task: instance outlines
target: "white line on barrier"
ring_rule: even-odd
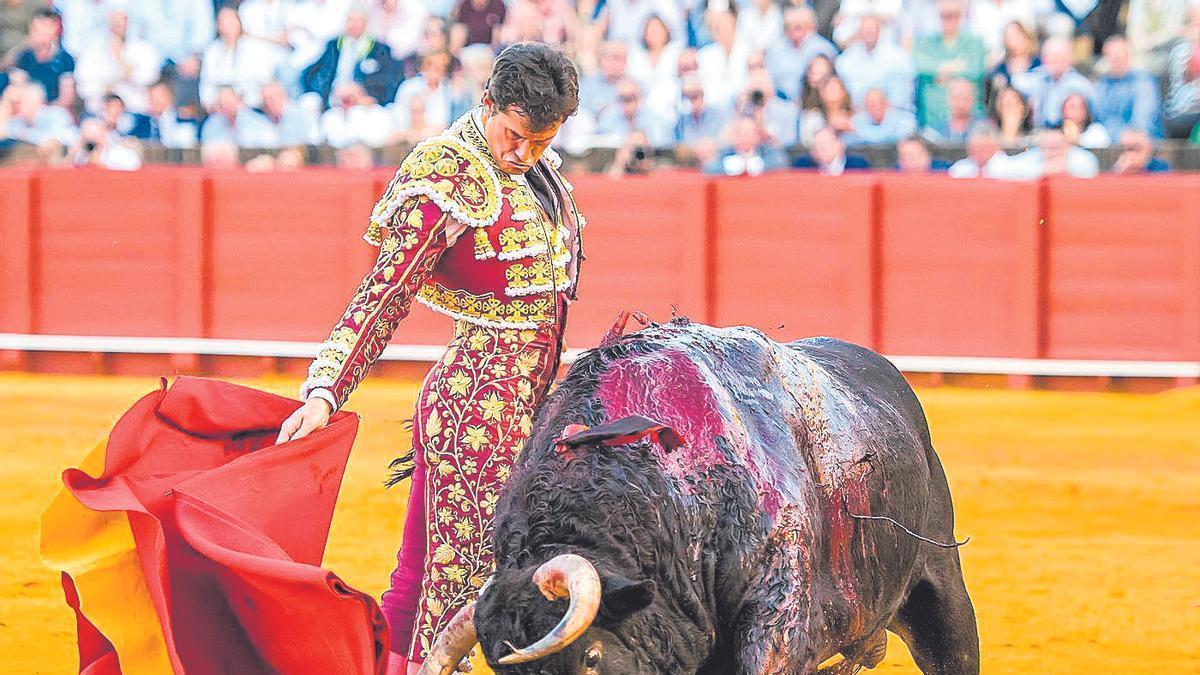
[[[198,338],[48,335],[0,333],[0,350],[158,354],[187,354],[263,357],[314,358],[321,343],[286,341]],[[922,356],[888,356],[901,371],[941,373],[1058,376],[1200,378],[1200,361],[1153,361],[1029,359],[989,357]],[[428,362],[437,360],[445,351],[445,347],[395,344],[387,347],[381,356],[382,360]],[[564,361],[570,363],[583,350],[571,349],[564,354]]]

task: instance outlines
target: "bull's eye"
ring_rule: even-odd
[[[600,643],[595,643],[587,648],[584,654],[583,664],[586,669],[593,670],[598,667],[603,656],[602,648]]]

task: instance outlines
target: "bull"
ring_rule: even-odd
[[[979,673],[979,650],[975,617],[955,547],[951,495],[919,401],[900,373],[884,358],[862,347],[825,337],[778,344],[752,328],[716,328],[678,320],[645,328],[583,354],[537,412],[534,429],[497,508],[495,531],[497,569],[475,603],[458,613],[436,643],[422,672],[449,675],[477,642],[491,666],[501,675],[770,674],[847,673],[879,664],[885,654],[887,629],[902,637],[923,674],[965,675]]]

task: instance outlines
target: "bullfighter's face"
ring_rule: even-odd
[[[530,170],[550,146],[563,123],[559,122],[546,129],[535,130],[531,127],[529,118],[518,108],[501,109],[493,104],[489,96],[484,94],[483,126],[489,149],[499,168],[509,174],[523,174]]]
[[[531,581],[536,574],[536,567],[527,570],[500,572],[493,579],[490,587],[481,597],[475,609],[474,622],[479,641],[489,664],[500,675],[656,675],[658,671],[646,660],[648,636],[634,633],[628,620],[653,602],[656,592],[654,582],[635,582],[616,575],[599,573],[599,606],[594,619],[573,639],[552,653],[523,663],[505,665],[506,658],[545,638],[557,636],[565,616],[570,615],[572,602],[566,598],[551,600]]]

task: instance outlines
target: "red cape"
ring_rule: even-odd
[[[149,631],[176,673],[200,674],[313,673],[383,673],[388,649],[386,623],[374,599],[354,589],[320,566],[344,469],[358,425],[357,415],[336,413],[327,427],[299,441],[273,446],[280,425],[299,405],[297,401],[220,381],[181,377],[169,388],[143,397],[115,424],[104,451],[104,471],[98,478],[73,468],[62,475],[68,492],[88,511],[125,515],[136,547],[137,564],[124,568],[145,578],[130,580],[128,571],[108,575],[106,584],[142,588],[141,598],[158,619],[160,633]],[[108,637],[87,616],[107,613],[100,625],[114,625],[111,589],[75,586],[70,566],[61,565],[67,601],[78,613],[80,673],[119,673],[121,660],[147,662],[146,654],[121,654],[142,649],[145,642],[115,637],[129,632],[125,627]],[[43,552],[64,541],[75,554],[95,540],[95,548],[102,548],[102,537],[71,532],[71,519],[51,518],[52,506],[43,522]],[[88,560],[105,560],[103,551]]]

